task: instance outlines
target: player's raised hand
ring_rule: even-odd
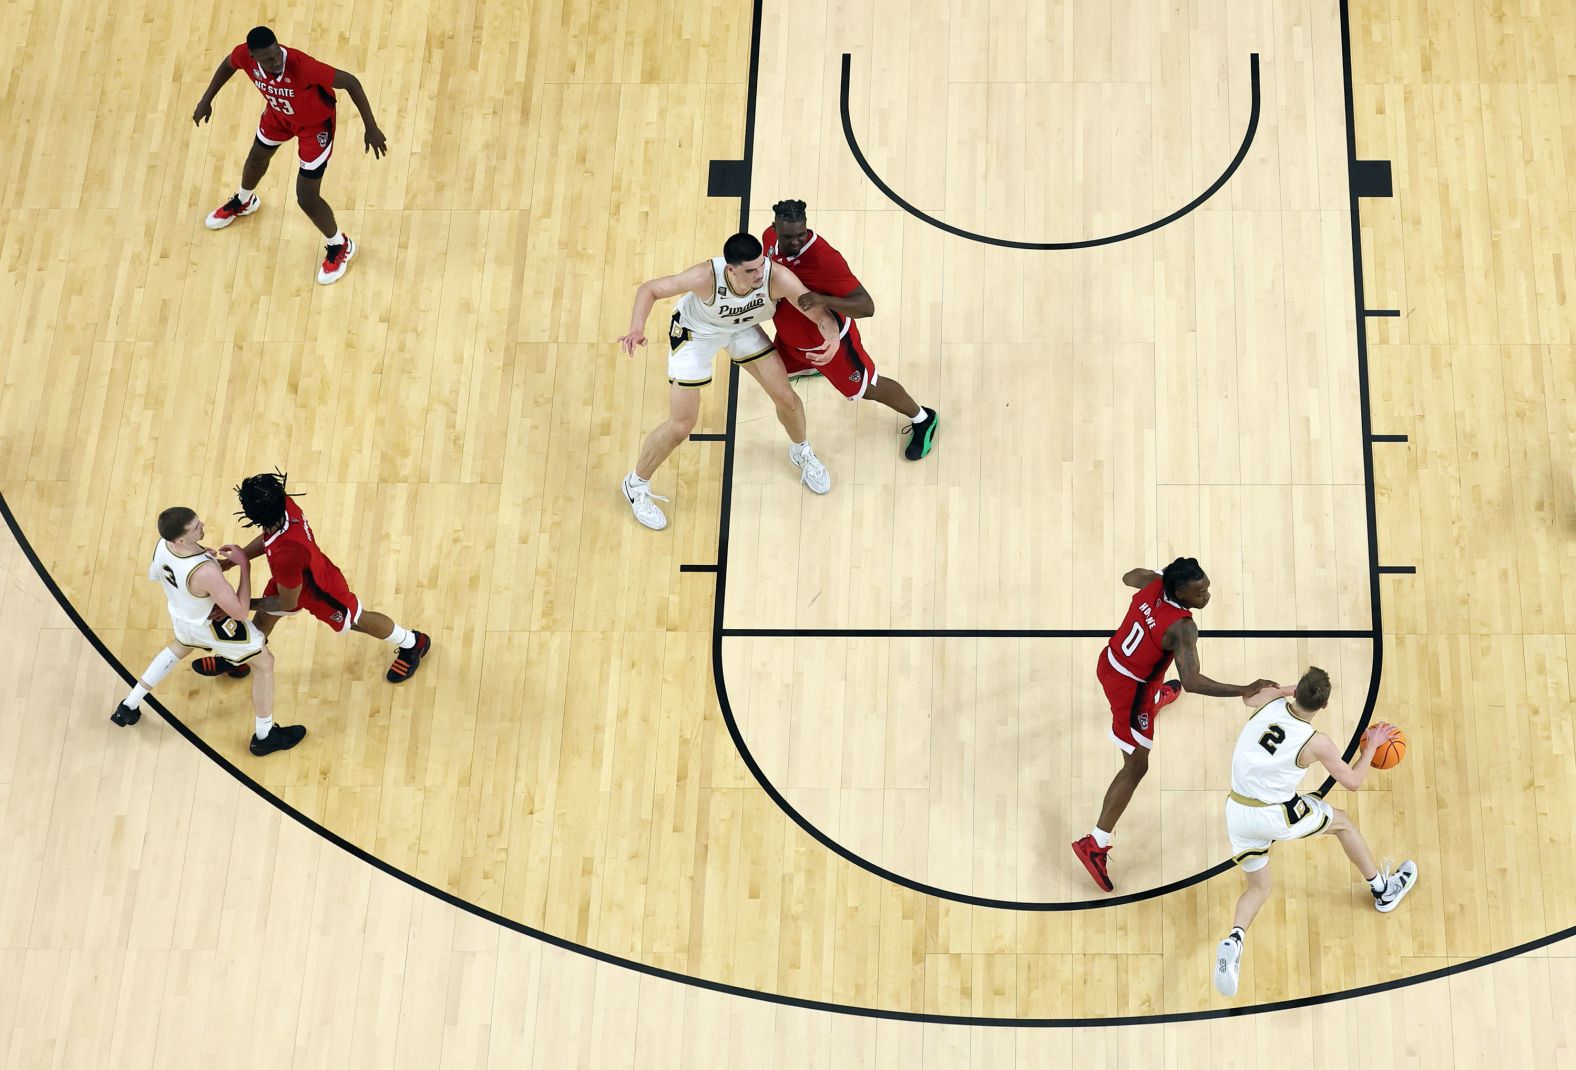
[[[648,343],[643,330],[633,330],[619,339],[619,345],[626,354],[632,356],[636,347],[645,347]]]
[[[1247,695],[1254,695],[1263,690],[1268,689],[1278,689],[1280,685],[1273,680],[1265,679],[1258,679],[1248,686],[1246,690]]]
[[[232,567],[246,562],[248,558],[244,548],[237,544],[225,544],[219,548],[219,554],[225,568]]]
[[[386,154],[386,138],[382,131],[374,126],[366,129],[364,136],[364,151],[371,150],[376,158],[380,158]]]
[[[192,116],[194,125],[199,126],[204,122],[210,120],[212,115],[212,107],[211,102],[207,97],[203,97],[199,102]]]
[[[800,310],[807,313],[818,307],[826,307],[826,297],[822,294],[807,290],[797,298],[797,305]]]

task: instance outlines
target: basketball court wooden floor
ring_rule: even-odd
[[[821,5],[290,5],[270,17],[283,40],[361,75],[394,149],[383,162],[357,155],[351,117],[324,191],[363,253],[334,288],[310,281],[314,234],[270,173],[263,212],[215,235],[199,219],[233,184],[257,105],[244,85],[221,94],[211,128],[187,123],[212,64],[251,24],[182,5],[68,3],[16,7],[25,42],[4,106],[19,134],[4,166],[5,358],[0,483],[16,533],[1,555],[0,642],[13,666],[0,707],[0,1052],[6,1065],[206,1065],[242,1052],[257,1065],[751,1065],[1274,1064],[1292,1053],[1339,1063],[1562,1062],[1572,1041],[1554,995],[1571,981],[1573,745],[1567,642],[1575,620],[1572,185],[1576,146],[1576,21],[1564,8],[1383,3],[1187,4]],[[1349,739],[1371,715],[1405,724],[1413,754],[1346,805],[1379,851],[1419,861],[1423,883],[1396,916],[1373,915],[1332,843],[1300,844],[1277,857],[1278,893],[1255,926],[1238,1000],[1216,998],[1206,968],[1237,891],[1219,824],[1234,704],[1184,699],[1116,841],[1117,896],[1098,902],[1065,845],[1088,828],[1115,762],[1089,663],[1120,611],[1120,572],[1187,552],[1214,578],[1202,649],[1211,676],[1292,676],[1312,661],[1337,677],[1330,731]],[[748,380],[709,388],[702,431],[657,477],[674,525],[654,536],[627,517],[615,484],[667,402],[659,368],[615,353],[635,283],[709,256],[742,221],[758,232],[778,198],[799,196],[878,301],[865,335],[882,368],[944,414],[941,445],[921,464],[901,460],[893,415],[803,382],[813,438],[837,485],[821,500],[795,485],[770,408]],[[157,693],[172,722],[108,725],[122,681],[166,641],[163,608],[139,579],[159,508],[189,502],[227,538],[234,482],[276,464],[290,472],[319,536],[370,604],[433,633],[438,653],[408,687],[384,686],[378,644],[287,624],[276,633],[281,713],[313,731],[298,750],[259,762],[245,754],[246,692],[177,673]]]

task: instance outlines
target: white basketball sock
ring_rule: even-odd
[[[346,239],[343,231],[341,229],[336,231],[335,235],[327,240],[326,244],[331,245],[340,245],[345,243]]]
[[[405,629],[395,623],[390,634],[385,640],[400,649],[409,649],[415,644],[415,635],[413,631]]]
[[[910,417],[912,423],[916,425],[921,424],[928,418],[928,414],[922,405],[917,413]]]
[[[1093,829],[1091,834],[1097,846],[1103,849],[1110,847],[1111,837],[1112,833],[1102,830],[1098,826]]]
[[[1383,871],[1379,871],[1374,877],[1367,879],[1367,882],[1374,893],[1381,894],[1385,891],[1387,884]]]
[[[263,739],[267,737],[270,732],[274,722],[272,715],[265,717],[255,717],[255,735],[257,739]]]
[[[243,207],[255,196],[255,191],[244,188],[239,188],[237,194]]]
[[[155,657],[129,693],[123,704],[133,709],[139,708],[143,698],[166,677],[179,660],[167,647]]]

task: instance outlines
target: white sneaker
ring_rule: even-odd
[[[630,476],[625,476],[621,486],[622,492],[629,503],[638,522],[651,530],[663,530],[667,525],[667,518],[655,501],[667,502],[668,498],[652,494],[648,483],[639,485],[633,483]]]
[[[1230,997],[1235,995],[1238,990],[1242,949],[1242,943],[1234,937],[1229,936],[1218,944],[1215,967],[1213,977],[1215,986],[1222,995]]]
[[[1374,892],[1373,895],[1376,909],[1381,912],[1389,912],[1395,909],[1416,883],[1418,872],[1415,862],[1407,859],[1394,873],[1388,871],[1388,864],[1383,872],[1385,876],[1385,888],[1382,893]]]
[[[356,255],[357,247],[347,234],[343,243],[325,245],[325,257],[317,273],[318,284],[332,284],[344,275],[350,261]]]
[[[802,452],[798,446],[790,445],[789,454],[790,459],[801,471],[801,481],[813,492],[824,496],[831,490],[831,481],[828,471],[815,455],[811,446],[805,442]]]
[[[243,205],[237,192],[227,202],[209,214],[204,221],[209,229],[216,230],[225,228],[236,219],[254,213],[260,206],[260,199],[254,194],[248,202]]]

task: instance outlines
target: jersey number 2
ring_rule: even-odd
[[[1261,737],[1258,743],[1271,755],[1276,753],[1277,746],[1285,741],[1286,735],[1284,728],[1278,725],[1271,725]]]

